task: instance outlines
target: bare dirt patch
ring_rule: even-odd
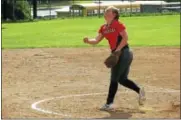
[[[2,53],[2,118],[65,118],[65,116],[44,113],[32,109],[31,104],[43,99],[62,96],[95,93],[104,93],[108,91],[109,83],[109,77],[110,73],[103,63],[104,59],[108,56],[109,50],[105,48],[54,48],[48,49],[42,48],[44,49],[23,49],[3,50]],[[145,107],[146,110],[141,110],[137,102],[137,94],[120,86],[119,85],[119,90],[115,100],[115,111],[107,112],[100,111],[98,108],[104,104],[106,99],[106,94],[83,96],[73,96],[68,98],[56,99],[44,102],[37,106],[43,109],[59,113],[71,115],[72,118],[180,118],[180,92],[179,94],[180,86],[180,48],[176,48],[162,47],[158,48],[154,47],[148,48],[140,47],[133,48],[134,56],[130,74],[130,78],[140,85],[145,86],[145,90],[147,91],[147,101]]]

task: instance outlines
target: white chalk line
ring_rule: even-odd
[[[31,105],[31,108],[38,111],[45,113],[53,114],[58,115],[65,116],[66,117],[70,117],[70,115],[67,115],[59,112],[59,113],[48,110],[45,110],[39,107],[37,107],[38,104],[48,101],[56,99],[60,99],[74,97],[86,96],[95,95],[102,95],[108,93],[106,92],[104,93],[95,93],[81,94],[68,95],[66,96],[54,97],[46,99],[41,100],[36,102]]]
[[[149,87],[153,89],[157,89],[157,91],[160,90],[160,92],[171,93],[172,92],[176,92],[176,93],[181,91],[179,90],[178,90],[167,88],[158,87],[149,85],[143,85],[148,88],[149,88]]]
[[[54,97],[46,99],[41,100],[36,102],[31,105],[31,108],[37,111],[45,113],[50,114],[58,115],[66,117],[71,117],[71,115],[64,114],[60,112],[59,113],[48,110],[43,109],[39,107],[38,108],[38,104],[52,100],[56,99],[60,99],[74,97],[88,96],[95,95],[102,95],[107,94],[107,92],[103,92],[101,93],[96,93],[80,94],[68,95],[66,96]],[[158,91],[148,91],[146,92],[153,93],[157,93],[155,92],[160,93],[180,93],[180,90],[168,89],[160,88],[164,90]],[[124,92],[118,92],[121,93],[129,93],[132,91],[126,91]]]

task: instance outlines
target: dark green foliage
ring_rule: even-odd
[[[30,19],[31,17],[31,12],[29,4],[27,1],[17,1],[16,5],[16,9],[15,14],[18,19]]]
[[[7,19],[14,20],[20,20],[31,19],[31,12],[29,4],[26,0],[3,0],[2,3],[2,16],[3,20],[9,20]]]

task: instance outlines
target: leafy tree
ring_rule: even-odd
[[[13,20],[17,20],[30,19],[31,17],[31,12],[29,4],[26,0],[2,0],[2,4],[1,2],[2,9],[1,14],[3,19],[6,20],[8,19]]]

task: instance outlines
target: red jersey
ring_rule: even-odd
[[[110,47],[111,50],[115,50],[117,46],[118,46],[121,41],[122,37],[121,38],[120,32],[121,32],[126,29],[124,25],[117,20],[114,20],[109,26],[106,24],[102,25],[99,30],[99,34],[100,33],[108,40]]]

